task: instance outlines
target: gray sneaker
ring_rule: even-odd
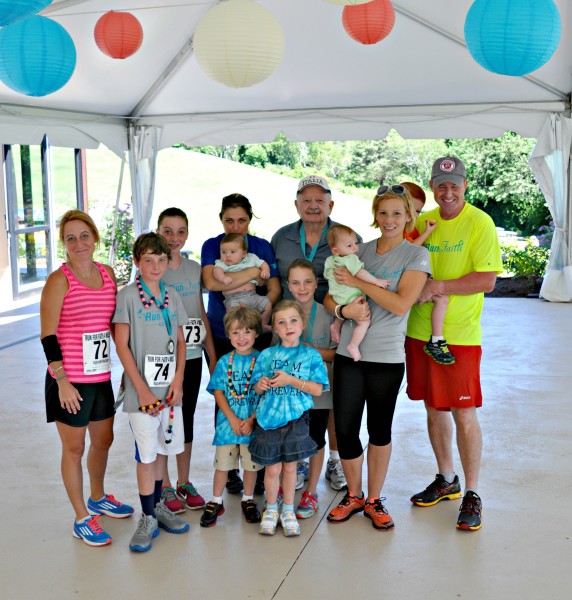
[[[159,527],[164,528],[167,532],[177,534],[183,533],[189,530],[190,525],[175,514],[161,501],[155,505],[155,512]]]
[[[140,552],[145,552],[151,549],[152,543],[152,539],[156,537],[159,533],[158,523],[156,518],[141,513],[136,531],[131,540],[129,546],[131,551]]]
[[[342,467],[341,460],[337,459],[329,459],[327,462],[325,474],[326,479],[330,481],[331,488],[337,491],[344,489],[347,489],[347,483],[345,475]]]

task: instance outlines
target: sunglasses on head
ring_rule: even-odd
[[[376,195],[381,196],[385,195],[386,193],[390,191],[400,196],[404,195],[406,191],[405,187],[401,185],[395,185],[389,186],[385,185],[381,185],[377,190]]]

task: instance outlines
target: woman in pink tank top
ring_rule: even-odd
[[[113,440],[114,398],[111,382],[110,348],[112,332],[111,320],[115,309],[116,284],[113,268],[93,261],[95,248],[100,239],[98,230],[90,216],[78,209],[65,212],[61,220],[59,234],[66,251],[67,261],[48,277],[42,293],[40,306],[41,340],[48,363],[45,388],[47,421],[56,423],[62,446],[61,470],[65,488],[75,513],[72,534],[92,547],[110,544],[112,539],[101,526],[99,519],[101,515],[117,518],[129,517],[133,512],[133,508],[118,501],[111,495],[105,493],[104,479],[109,449]],[[88,429],[91,441],[87,462],[91,492],[86,506],[83,494],[83,480],[82,459]]]

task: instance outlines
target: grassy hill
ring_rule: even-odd
[[[269,240],[278,228],[297,219],[294,203],[298,180],[250,166],[182,149],[169,148],[161,151],[158,156],[155,198],[151,226],[155,227],[158,215],[164,209],[171,206],[182,208],[189,216],[189,238],[186,249],[198,255],[204,241],[222,232],[222,227],[218,216],[222,197],[233,192],[240,192],[250,199],[256,218],[251,222],[250,232]],[[111,215],[117,193],[121,160],[107,149],[87,152],[88,176],[88,192],[90,208],[98,224],[103,224],[106,215]],[[335,204],[332,213],[332,218],[353,228],[367,241],[376,238],[379,230],[372,228],[371,200],[337,192],[333,184],[332,195]],[[120,205],[130,202],[130,189],[129,170],[125,167]]]

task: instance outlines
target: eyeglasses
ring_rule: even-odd
[[[387,192],[391,191],[397,195],[402,196],[406,193],[406,188],[401,185],[395,185],[389,186],[385,185],[381,185],[377,190],[376,195],[381,196],[385,195]]]

